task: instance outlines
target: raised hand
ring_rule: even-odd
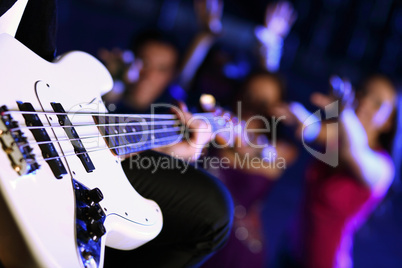
[[[327,94],[317,93],[313,93],[310,98],[312,103],[318,107],[322,109],[334,102],[339,100],[339,105],[341,109],[348,108],[353,108],[355,100],[355,93],[351,83],[348,79],[344,78],[340,78],[339,76],[334,75],[329,78],[330,88],[330,92]]]
[[[330,78],[330,83],[332,90],[332,92],[331,92],[335,99],[339,100],[342,108],[352,108],[354,103],[355,97],[355,93],[352,86],[351,82],[347,79],[345,78],[342,79],[338,76],[335,75]]]
[[[265,28],[279,36],[283,38],[288,34],[295,21],[297,18],[297,14],[293,7],[291,3],[284,1],[268,5],[265,16],[264,24]]]
[[[206,31],[216,35],[220,33],[222,29],[222,25],[221,20],[223,8],[223,0],[194,0],[194,7],[197,18],[202,28]]]
[[[257,26],[255,29],[255,35],[261,46],[260,50],[261,62],[265,69],[275,73],[279,68],[282,53],[283,39],[286,37],[297,17],[297,14],[289,2],[278,2],[280,3],[270,4],[267,8],[264,22],[264,26]]]

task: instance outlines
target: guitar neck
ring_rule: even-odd
[[[185,133],[185,127],[177,117],[173,115],[149,115],[129,116],[115,114],[117,115],[99,116],[94,116],[101,133],[105,138],[110,149],[117,155],[125,155],[159,147],[171,145],[183,140]],[[207,122],[210,125],[212,133],[224,127],[224,123],[219,117],[215,117],[213,113],[202,113],[192,115]]]

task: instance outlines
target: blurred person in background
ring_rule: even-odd
[[[171,97],[166,89],[172,83],[178,68],[179,58],[179,52],[177,47],[171,37],[158,31],[146,31],[134,38],[129,51],[124,52],[116,48],[111,52],[104,50],[100,50],[100,56],[113,76],[115,81],[115,90],[111,92],[112,95],[104,95],[105,100],[112,109],[114,113],[150,113],[151,104],[158,102],[171,103],[172,101]]]
[[[297,149],[289,142],[280,135],[278,119],[271,116],[270,109],[283,102],[284,86],[282,80],[276,75],[263,70],[249,76],[241,91],[239,98],[241,102],[241,119],[247,121],[246,129],[247,141],[244,140],[230,148],[219,149],[214,153],[221,158],[228,159],[229,165],[223,168],[214,169],[210,171],[223,181],[232,195],[235,205],[235,211],[233,229],[227,245],[207,262],[203,267],[266,267],[266,260],[267,244],[264,240],[263,229],[261,218],[262,203],[273,186],[274,182],[280,178],[285,170],[297,158]],[[255,133],[254,130],[260,130],[266,134]]]
[[[106,253],[105,266],[112,267],[116,264],[124,266],[157,267],[197,267],[201,264],[225,243],[232,221],[232,213],[231,200],[223,186],[214,184],[206,173],[192,167],[181,175],[176,174],[173,179],[174,170],[157,169],[155,173],[149,174],[148,170],[128,169],[128,161],[124,161],[123,166],[133,180],[133,185],[143,196],[155,200],[163,210],[164,224],[161,234],[145,245],[132,251],[125,252],[108,248]],[[114,113],[152,113],[152,104],[165,103],[171,104],[177,100],[184,100],[186,93],[182,86],[190,83],[192,77],[221,28],[220,15],[223,6],[220,0],[198,0],[193,3],[204,31],[197,35],[186,55],[184,63],[180,65],[180,52],[172,37],[159,31],[147,31],[134,38],[129,51],[113,50],[100,50],[100,57],[105,63],[115,80],[115,90],[104,96],[105,102],[109,104],[109,109]],[[172,146],[152,150],[186,159],[196,160],[200,154],[188,142],[181,142]],[[161,157],[157,152],[147,151],[140,154],[142,158],[148,157],[155,164]],[[205,142],[205,134],[195,133],[191,135],[194,144]],[[191,116],[184,104],[180,106],[185,115],[184,122],[190,120]],[[194,129],[204,128],[195,122]],[[208,208],[209,205],[216,206],[216,209]],[[195,221],[187,219],[187,215]],[[156,112],[170,112],[165,110]],[[210,192],[203,192],[209,188]]]
[[[290,2],[278,2],[267,6],[266,15],[264,25],[256,28],[255,33],[260,45],[260,69],[248,75],[237,95],[237,103],[241,104],[233,109],[246,123],[245,130],[246,140],[240,136],[241,142],[235,143],[234,147],[216,150],[215,154],[222,159],[229,159],[229,166],[225,168],[214,169],[210,171],[221,179],[228,188],[235,202],[235,214],[233,228],[227,245],[209,260],[203,267],[267,267],[267,241],[265,241],[261,215],[262,203],[266,198],[273,186],[274,182],[282,176],[286,168],[294,162],[298,154],[295,146],[281,134],[283,129],[279,118],[275,118],[273,112],[275,107],[283,103],[285,96],[285,82],[275,73],[279,68],[283,40],[289,32],[297,16]],[[261,130],[264,134],[256,133],[255,130]]]
[[[252,40],[252,45],[251,49],[237,48],[233,46],[225,45],[223,40],[213,47],[197,73],[191,88],[193,94],[213,94],[219,104],[225,107],[229,107],[236,96],[236,92],[241,84],[253,70],[258,69],[265,70],[274,73],[279,70],[284,42],[297,18],[297,13],[293,8],[292,4],[286,1],[279,1],[270,4],[266,7],[264,20],[262,25],[251,28],[252,32],[248,36],[256,36]],[[238,32],[239,37],[245,34]]]
[[[352,267],[353,263],[351,255],[353,243],[353,235],[366,220],[386,194],[393,180],[395,167],[390,155],[394,132],[397,123],[395,118],[397,93],[393,84],[386,76],[376,75],[369,78],[358,91],[355,99],[351,84],[336,77],[330,79],[334,93],[328,96],[316,93],[312,95],[311,99],[314,104],[332,114],[337,111],[334,105],[338,99],[340,105],[339,126],[331,120],[324,122],[312,118],[302,105],[294,103],[286,108],[282,107],[277,110],[279,114],[287,114],[289,123],[294,122],[298,127],[298,133],[303,136],[305,141],[315,142],[325,147],[327,155],[339,151],[339,165],[332,163],[333,167],[325,163],[325,159],[317,160],[307,170],[306,176],[307,182],[304,209],[301,229],[301,240],[298,247],[298,257],[302,267],[316,268],[325,267]],[[316,122],[309,126],[305,127],[305,120],[309,117],[309,122]]]
[[[195,12],[200,26],[200,30],[184,55],[181,62],[179,49],[171,35],[155,30],[143,32],[133,39],[130,49],[125,51],[116,48],[110,51],[102,48],[99,52],[99,56],[105,63],[115,80],[114,90],[104,96],[104,101],[110,105],[112,112],[127,113],[139,113],[150,112],[150,106],[154,103],[171,103],[175,100],[185,100],[188,88],[196,71],[204,59],[207,53],[222,29],[221,17],[223,8],[223,0],[194,0],[194,6]]]

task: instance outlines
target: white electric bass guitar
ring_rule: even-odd
[[[105,246],[123,250],[130,250],[140,246],[157,236],[162,227],[162,213],[156,202],[141,197],[128,181],[120,163],[120,156],[176,142],[182,137],[182,127],[175,115],[109,115],[100,96],[112,88],[112,78],[104,66],[93,57],[82,52],[70,52],[51,63],[42,59],[8,34],[0,34],[0,141],[2,146],[0,156],[0,260],[7,267],[102,267]],[[214,130],[219,125],[212,122]]]

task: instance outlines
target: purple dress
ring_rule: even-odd
[[[262,224],[260,219],[261,203],[271,188],[273,182],[263,176],[249,173],[243,170],[237,169],[219,169],[218,172],[212,171],[219,178],[224,182],[232,195],[235,205],[235,213],[232,230],[228,242],[224,248],[219,251],[206,262],[202,267],[205,268],[245,268],[252,267],[254,268],[265,267],[266,254],[267,250],[263,238]]]

